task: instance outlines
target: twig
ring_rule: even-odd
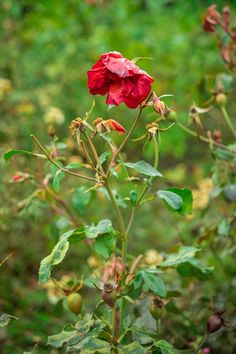
[[[33,135],[31,135],[32,139],[33,139],[40,149],[50,162],[54,165],[60,170],[70,175],[71,175],[88,180],[96,182],[96,179],[95,179],[91,177],[79,174],[72,171],[70,171],[66,169],[61,166],[50,157],[50,156],[41,144],[37,138]]]

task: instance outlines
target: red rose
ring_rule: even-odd
[[[133,62],[125,58],[118,52],[108,52],[110,53],[103,54],[97,63],[93,65],[92,70],[88,71],[88,86],[91,94],[95,95],[98,94],[103,95],[107,94],[106,103],[110,105],[118,105],[123,101],[128,108],[136,108],[148,95],[151,89],[151,85],[154,81],[152,77],[142,70]]]

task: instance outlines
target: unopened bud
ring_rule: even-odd
[[[170,112],[170,108],[168,108],[164,102],[160,100],[156,94],[154,92],[153,97],[153,107],[155,111],[163,117],[166,117],[169,112]]]
[[[167,118],[172,121],[176,121],[177,117],[177,115],[176,111],[170,111],[168,114]]]
[[[112,308],[114,307],[116,300],[116,292],[112,284],[106,283],[108,284],[104,284],[104,288],[103,290],[102,297],[105,303]]]
[[[223,326],[224,322],[224,321],[220,315],[218,314],[212,314],[214,315],[210,315],[207,322],[207,330],[209,334],[213,333],[217,331]]]
[[[159,297],[155,297],[152,301],[152,302],[149,307],[150,312],[153,318],[157,320],[162,317],[164,306],[164,301]]]
[[[215,100],[217,104],[218,105],[222,107],[226,105],[227,101],[227,96],[223,93],[218,93],[215,98]]]

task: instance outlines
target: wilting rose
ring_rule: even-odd
[[[102,55],[97,63],[93,65],[92,70],[88,71],[88,86],[91,94],[96,95],[98,94],[103,95],[107,94],[106,104],[111,105],[118,105],[123,102],[124,102],[127,107],[132,108],[136,108],[148,95],[151,89],[151,85],[154,81],[152,77],[142,70],[132,61],[125,58],[118,52],[110,52]]]
[[[124,134],[126,131],[124,127],[114,119],[109,119],[105,120],[101,118],[97,118],[93,123],[93,124],[95,127],[97,132],[100,133],[108,133],[111,131],[109,130],[114,130],[120,134]]]

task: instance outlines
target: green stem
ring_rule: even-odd
[[[120,227],[121,236],[122,248],[122,260],[124,267],[124,269],[126,269],[127,255],[127,246],[128,248],[127,239],[127,234],[125,224],[123,218],[112,191],[109,182],[108,178],[105,186],[109,195],[112,204],[116,212],[117,217]],[[123,298],[122,300],[121,309],[121,333],[123,332],[124,328],[124,322],[126,315],[126,302]],[[122,278],[122,287],[125,287],[126,277],[125,271]],[[115,324],[113,321],[113,326],[115,326]],[[114,319],[115,321],[115,316]]]
[[[117,157],[121,152],[124,147],[125,144],[131,135],[137,124],[141,115],[142,111],[144,107],[145,106],[140,106],[138,113],[128,133],[117,150],[114,154],[108,167],[106,175],[107,175],[108,178],[110,174],[110,169],[113,165],[115,162]]]
[[[159,158],[159,147],[158,142],[156,136],[153,136],[154,148],[155,159],[154,162],[154,168],[156,169],[158,168]],[[137,202],[137,205],[139,205],[142,200],[148,189],[148,187],[149,183],[151,183],[154,177],[150,177],[147,184],[145,186]]]
[[[103,175],[106,173],[104,171],[102,165],[100,161],[96,150],[89,136],[85,130],[83,133],[89,144],[90,148],[92,152],[98,167]]]
[[[113,206],[115,210],[120,227],[121,237],[122,240],[126,239],[126,230],[124,222],[122,215],[112,191],[108,179],[105,185],[107,191]]]
[[[227,124],[228,124],[228,126],[235,137],[236,137],[236,131],[232,123],[229,115],[225,107],[223,106],[219,107],[221,108],[221,111]]]
[[[183,124],[181,122],[177,121],[178,126],[183,130],[189,134],[195,137],[201,141],[206,143],[209,144],[211,143],[213,145],[224,150],[228,151],[233,154],[236,154],[236,152],[233,150],[222,144],[218,143],[213,140],[211,140],[204,136],[198,134],[192,130],[188,128]]]

